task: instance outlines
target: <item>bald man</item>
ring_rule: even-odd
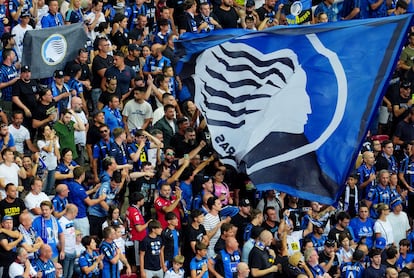
[[[68,203],[68,198],[69,190],[67,185],[65,184],[58,184],[55,189],[56,193],[56,194],[52,200],[53,208],[54,206],[53,214],[57,220],[58,219],[61,218],[66,212],[66,207]]]
[[[272,264],[275,257],[275,253],[272,249],[266,248],[270,246],[273,240],[273,236],[270,231],[265,230],[260,233],[258,240],[255,245],[250,252],[249,257],[249,264],[251,267],[251,275],[254,277],[269,277],[269,278],[273,277],[274,273],[279,271],[279,266]]]
[[[237,278],[248,278],[249,276],[250,270],[248,264],[244,262],[240,262],[237,266]]]
[[[376,178],[375,160],[374,153],[370,151],[365,151],[362,156],[363,161],[362,166],[358,167],[357,171],[359,175],[359,187],[361,191],[361,195],[362,199],[365,199],[368,192],[371,186],[373,186]]]
[[[230,278],[234,277],[237,272],[237,268],[235,267],[240,261],[241,257],[238,250],[239,245],[233,234],[233,236],[226,238],[225,243],[225,248],[219,251],[218,252],[215,258],[215,269],[218,274],[225,278]]]
[[[40,253],[39,258],[38,258],[33,262],[33,266],[37,273],[41,272],[42,273],[41,277],[55,277],[56,269],[54,263],[51,259],[53,254],[52,248],[47,244],[45,244],[39,249]]]

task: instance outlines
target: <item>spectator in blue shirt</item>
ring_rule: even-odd
[[[41,20],[41,24],[42,28],[46,28],[60,26],[64,25],[64,21],[62,16],[58,11],[59,7],[58,2],[58,0],[50,0],[48,6],[49,6],[49,10],[48,14],[44,16]]]

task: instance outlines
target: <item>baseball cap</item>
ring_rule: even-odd
[[[386,246],[386,242],[385,238],[381,237],[377,238],[376,237],[375,243],[375,247],[380,249],[384,249]]]
[[[242,199],[240,202],[239,206],[242,207],[247,207],[251,205],[249,199]]]
[[[328,247],[335,247],[336,243],[336,241],[331,239],[327,239],[325,242],[325,245]]]
[[[247,0],[246,3],[246,7],[254,7],[255,5],[255,1],[253,0]]]
[[[21,13],[20,17],[30,17],[31,15],[29,11],[24,11],[26,12]]]
[[[56,70],[54,73],[54,77],[57,78],[63,78],[64,76],[64,74],[62,70]]]
[[[29,65],[25,65],[21,67],[21,72],[30,72],[31,71]]]
[[[141,47],[140,47],[136,44],[129,44],[128,46],[128,50],[131,51],[136,50],[141,51]]]
[[[9,220],[13,220],[14,219],[10,216],[7,215],[2,218],[2,222]]]
[[[11,34],[10,32],[5,32],[7,33],[3,33],[3,36],[2,34],[1,39],[2,41],[7,40],[15,36],[15,34]]]
[[[407,88],[411,88],[411,82],[406,80],[402,81],[401,80],[400,87],[407,89]]]
[[[397,206],[401,204],[402,204],[402,202],[401,198],[396,198],[391,202],[390,206],[392,210],[393,209]]]

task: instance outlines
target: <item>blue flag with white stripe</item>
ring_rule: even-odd
[[[182,79],[190,78],[195,101],[207,121],[214,148],[224,161],[247,173],[260,190],[277,189],[302,198],[332,204],[341,193],[347,174],[353,166],[360,145],[367,131],[370,122],[379,105],[390,75],[394,67],[412,19],[411,14],[383,19],[362,20],[307,26],[277,27],[260,32],[251,32],[243,30],[222,30],[203,35],[185,34],[176,44],[176,49],[182,58],[177,69]]]

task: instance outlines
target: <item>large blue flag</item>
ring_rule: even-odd
[[[223,30],[203,35],[186,34],[175,45],[182,58],[178,68],[182,79],[191,79],[185,84],[193,84],[195,102],[207,120],[214,148],[225,162],[237,166],[239,170],[246,172],[260,190],[277,189],[308,200],[316,200],[329,204],[334,203],[342,191],[344,182],[357,156],[359,147],[367,131],[370,121],[377,109],[412,20],[411,14],[376,20],[361,20],[309,26],[280,27],[259,32],[250,32],[242,30]]]

